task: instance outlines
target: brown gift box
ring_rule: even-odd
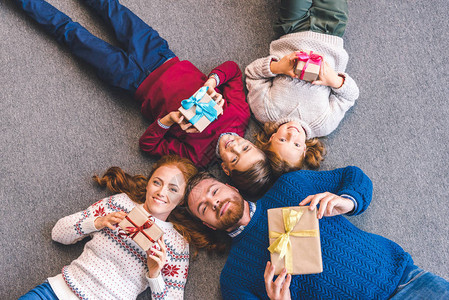
[[[310,82],[312,82],[318,79],[320,70],[321,64],[319,65],[309,62],[306,69],[305,69],[303,78],[301,79]],[[299,76],[301,76],[302,71],[306,63],[306,61],[302,61],[298,59],[295,67],[294,68],[294,73]],[[303,51],[311,55],[313,52],[313,54],[322,56],[321,55],[312,51]]]
[[[211,122],[206,116],[202,116],[193,126],[200,132],[202,132]],[[196,114],[196,106],[193,106],[186,110],[182,106],[178,109],[186,119],[190,121]],[[201,99],[199,102],[204,103],[208,103],[213,100],[214,108],[217,112],[217,116],[223,113],[222,107],[220,106],[206,93]],[[197,92],[195,92],[194,96],[198,93],[199,89]]]
[[[310,274],[321,273],[323,270],[321,252],[319,230],[319,223],[316,213],[316,209],[311,211],[306,207],[289,207],[285,208],[268,209],[268,224],[269,232],[286,233],[283,218],[283,209],[295,210],[303,213],[299,220],[293,228],[292,233],[303,231],[314,231],[316,236],[296,236],[290,235],[292,262],[292,275],[299,274]],[[275,268],[275,275],[279,274],[285,266],[285,259],[289,254],[288,251],[284,258],[280,259],[280,253],[271,253],[271,261]],[[269,237],[270,246],[275,242],[277,238]]]
[[[121,228],[145,251],[146,251],[161,237],[164,232],[159,226],[155,224],[154,219],[142,206],[135,206],[129,213],[118,225]],[[131,231],[135,230],[135,232]]]

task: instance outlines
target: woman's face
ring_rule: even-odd
[[[280,126],[276,132],[271,135],[270,140],[270,145],[269,150],[273,151],[283,160],[294,166],[300,166],[306,152],[306,135],[304,130],[301,125],[296,122],[289,122]]]
[[[219,150],[220,156],[223,162],[222,167],[225,173],[229,176],[232,170],[245,171],[249,169],[253,165],[259,161],[264,159],[265,157],[264,153],[253,144],[249,141],[239,136],[233,135],[224,135],[219,142]]]
[[[165,221],[173,209],[182,201],[186,187],[186,183],[183,174],[176,166],[170,165],[166,165],[158,168],[153,174],[149,180],[147,185],[146,200],[144,204],[144,208],[155,217],[161,220]]]

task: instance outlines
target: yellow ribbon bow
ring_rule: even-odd
[[[293,273],[293,265],[292,250],[291,245],[290,236],[303,237],[318,237],[318,230],[308,230],[292,231],[303,215],[303,211],[299,211],[287,208],[283,208],[282,210],[285,232],[281,233],[273,231],[269,231],[269,238],[276,238],[276,240],[272,243],[268,249],[271,253],[280,253],[280,259],[285,258],[285,268],[287,269],[287,273]]]

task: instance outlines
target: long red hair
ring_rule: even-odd
[[[153,173],[160,167],[169,165],[177,167],[183,175],[186,183],[195,175],[199,172],[189,159],[183,158],[177,155],[165,155],[154,164],[148,177],[141,175],[131,175],[125,172],[120,167],[112,167],[108,169],[102,177],[97,176],[93,176],[93,180],[101,186],[106,187],[113,193],[126,193],[135,203],[144,203],[146,198],[146,186]],[[212,246],[205,242],[204,233],[204,225],[199,223],[187,212],[185,207],[182,202],[170,213],[167,221],[172,222],[176,230],[186,239],[188,243],[194,246],[196,250],[195,255],[198,249],[215,250]]]

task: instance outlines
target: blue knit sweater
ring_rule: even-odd
[[[323,264],[323,272],[319,274],[293,276],[290,288],[292,299],[387,299],[396,288],[406,266],[413,263],[411,256],[394,242],[380,236],[362,231],[354,226],[343,216],[321,218],[319,222]],[[223,299],[267,299],[263,275],[266,263],[270,259],[268,235],[267,209],[280,207],[295,206],[307,196],[328,191],[337,195],[346,194],[353,196],[358,204],[354,214],[360,214],[369,206],[372,194],[372,182],[358,167],[348,167],[331,171],[299,171],[286,174],[281,177],[267,194],[258,201],[256,212],[242,233],[233,239],[232,247],[226,263],[222,271],[220,280]]]

